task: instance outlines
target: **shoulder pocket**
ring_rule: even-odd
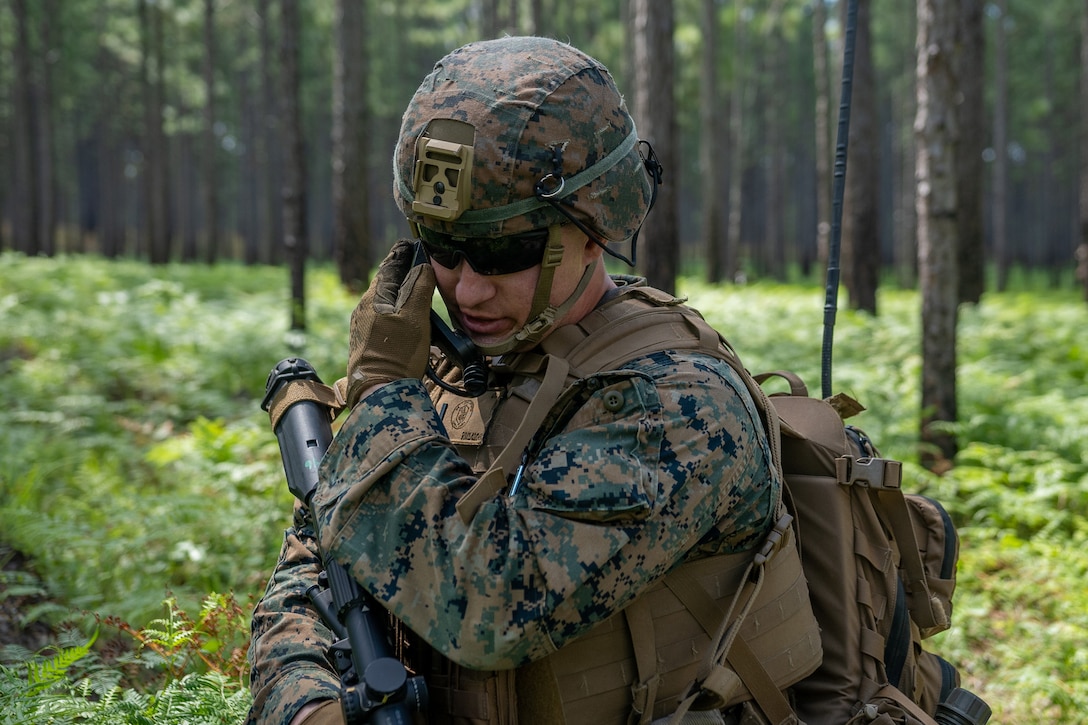
[[[561,396],[527,449],[527,464],[523,483],[532,508],[579,520],[602,522],[643,519],[650,514],[656,495],[663,429],[660,400],[652,380],[639,372],[622,371],[598,374],[576,381]]]

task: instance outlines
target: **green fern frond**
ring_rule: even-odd
[[[65,680],[68,669],[74,664],[88,655],[94,642],[97,638],[97,630],[86,643],[74,646],[63,648],[53,656],[46,659],[34,660],[26,662],[27,681],[32,692],[42,692]]]
[[[153,619],[149,624],[140,630],[141,638],[170,652],[180,649],[185,645],[193,641],[197,633],[192,627],[188,619],[180,609],[177,600],[171,597],[162,601],[167,610],[167,617]]]

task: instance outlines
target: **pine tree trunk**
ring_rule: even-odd
[[[785,209],[784,131],[782,114],[776,112],[767,105],[768,110],[765,127],[767,135],[767,185],[766,230],[762,243],[767,271],[775,280],[785,281],[786,258],[783,213]],[[783,89],[786,83],[782,60],[789,52],[784,48],[785,42],[781,27],[782,21],[778,7],[773,10],[774,15],[768,35],[768,75],[771,80],[772,88]]]
[[[724,131],[719,105],[717,62],[718,32],[717,0],[702,0],[702,63],[700,103],[701,171],[700,178],[702,209],[702,230],[707,268],[707,281],[713,284],[721,282],[724,275],[724,245],[723,212],[726,208],[722,198],[722,142]]]
[[[959,144],[957,156],[958,244],[959,294],[961,302],[976,303],[980,301],[985,285],[985,259],[982,202],[983,154],[986,137],[984,110],[984,52],[985,36],[983,22],[984,0],[960,0],[958,19],[961,41],[956,66],[957,85],[960,90],[957,112],[959,119]]]
[[[164,264],[170,260],[170,249],[167,214],[168,198],[166,175],[167,154],[163,124],[164,108],[163,49],[163,11],[158,5],[146,0],[137,0],[140,29],[141,47],[140,75],[141,95],[144,106],[144,122],[142,146],[144,157],[144,174],[142,186],[144,214],[143,239],[150,262],[154,264]]]
[[[635,76],[635,116],[640,138],[649,142],[664,170],[664,183],[659,186],[655,207],[648,216],[638,240],[639,250],[638,268],[652,285],[669,292],[675,289],[679,260],[676,184],[680,175],[673,89],[674,53],[674,10],[672,0],[631,0],[631,13],[635,31],[633,40]]]
[[[42,253],[53,257],[57,252],[57,198],[53,90],[53,65],[60,53],[55,46],[55,20],[58,10],[56,0],[44,0],[40,27],[43,50],[41,57],[38,112],[38,160],[40,191],[40,240]]]
[[[939,428],[941,423],[954,422],[957,417],[956,382],[956,339],[958,304],[956,257],[957,211],[956,188],[956,89],[954,77],[956,34],[955,0],[918,0],[918,52],[917,83],[918,105],[915,127],[917,138],[917,190],[920,290],[922,301],[922,329],[921,440],[924,446],[920,456],[923,464],[934,470],[940,470],[949,465],[957,450],[955,436]]]
[[[368,154],[365,140],[370,137],[366,103],[367,95],[367,69],[365,4],[352,0],[336,0],[334,24],[336,38],[333,65],[332,165],[333,169],[332,187],[334,218],[334,251],[341,282],[350,290],[360,294],[365,289],[374,260],[370,248],[370,219],[367,189]]]
[[[306,173],[300,103],[300,91],[299,0],[283,0],[281,4],[281,37],[280,54],[282,66],[282,106],[283,146],[286,151],[285,173],[282,187],[284,242],[289,265],[291,286],[290,330],[300,331],[306,329],[305,304],[305,264],[308,251],[306,205]]]
[[[1081,37],[1080,54],[1080,113],[1079,134],[1080,146],[1079,199],[1080,243],[1076,251],[1077,277],[1083,288],[1085,301],[1088,302],[1088,0],[1083,0],[1080,33]]]
[[[842,266],[844,285],[849,293],[850,308],[876,314],[876,294],[881,254],[879,230],[878,193],[880,187],[878,156],[879,149],[876,112],[876,91],[870,31],[870,0],[858,0],[852,84],[846,189],[842,223]]]
[[[218,146],[215,130],[216,117],[215,66],[217,49],[215,27],[215,0],[204,0],[204,22],[203,31],[204,43],[203,66],[203,79],[206,97],[203,112],[203,144],[201,164],[201,185],[204,211],[205,243],[204,253],[206,262],[210,264],[215,262],[219,252],[220,238],[219,233],[218,178],[216,161]]]
[[[744,165],[744,154],[743,133],[746,113],[745,96],[745,77],[742,70],[742,61],[747,51],[746,39],[748,30],[744,21],[745,5],[744,0],[734,0],[736,6],[733,45],[733,73],[729,105],[729,131],[730,145],[727,193],[727,205],[728,209],[725,260],[725,270],[731,280],[737,281],[741,273],[740,255],[743,202],[742,178]]]
[[[1008,57],[1005,28],[1007,17],[1007,0],[996,0],[997,16],[995,21],[993,131],[993,146],[995,153],[993,168],[993,196],[992,211],[994,258],[996,265],[996,291],[1004,291],[1007,287],[1009,260],[1007,222],[1007,208],[1008,170],[1007,160],[1008,138],[1007,128],[1008,110]]]
[[[815,136],[817,212],[816,246],[817,256],[822,266],[826,267],[831,223],[831,195],[832,183],[831,168],[832,148],[830,114],[830,83],[826,29],[827,18],[825,0],[813,0],[813,28],[815,95]]]
[[[279,123],[278,85],[276,71],[279,65],[273,36],[274,20],[272,16],[271,0],[257,0],[260,67],[260,112],[261,120],[259,162],[264,171],[257,181],[259,185],[258,198],[261,235],[262,261],[277,263],[284,259],[284,217],[281,198],[283,171],[283,159],[281,145],[282,135]]]
[[[12,112],[15,127],[14,140],[15,171],[14,176],[14,203],[12,207],[14,248],[29,255],[36,255],[41,251],[40,230],[40,208],[38,167],[35,161],[34,98],[32,71],[33,52],[31,47],[30,30],[31,19],[28,13],[27,0],[12,0],[16,32],[14,54],[15,76],[14,106]]]

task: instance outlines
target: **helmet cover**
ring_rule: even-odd
[[[405,111],[394,159],[394,197],[408,220],[445,234],[467,237],[498,237],[538,229],[567,221],[562,214],[537,195],[538,182],[605,241],[619,242],[631,238],[641,226],[650,205],[651,183],[639,153],[634,123],[608,70],[599,62],[569,45],[541,37],[508,37],[467,44],[441,59],[419,87]],[[433,207],[423,198],[413,206],[421,181],[415,178],[420,140],[437,128],[454,135],[467,148],[459,161],[470,170],[470,188],[461,188],[451,210]]]

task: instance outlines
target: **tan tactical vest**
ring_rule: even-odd
[[[815,670],[822,658],[819,630],[811,609],[790,517],[781,506],[782,516],[760,551],[702,558],[681,565],[628,606],[555,654],[514,671],[482,672],[462,668],[433,652],[423,668],[431,698],[429,722],[474,725],[622,725],[657,721],[723,723],[722,710],[734,722],[752,722],[753,699],[773,722],[790,722],[793,715],[783,691]],[[464,499],[465,515],[505,485],[507,473],[562,390],[577,378],[617,367],[627,361],[659,350],[697,349],[729,362],[742,376],[762,411],[769,407],[763,393],[719,334],[679,299],[645,286],[629,285],[577,324],[556,329],[534,353],[499,358],[493,368],[499,375],[512,375],[510,390],[471,400],[437,389],[431,395],[453,442],[483,476],[476,490]],[[773,457],[780,467],[776,418],[771,414],[764,423],[772,429]]]

